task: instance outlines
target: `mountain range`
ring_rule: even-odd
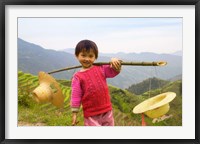
[[[147,61],[151,62],[156,61],[166,61],[167,65],[162,67],[150,66],[122,66],[122,71],[117,77],[107,80],[109,84],[119,87],[123,89],[128,88],[130,85],[138,83],[148,78],[152,77],[156,77],[165,80],[173,80],[175,77],[181,79],[182,71],[182,56],[180,51],[176,54],[159,54],[147,52],[143,53],[125,53],[121,52],[119,53],[100,53],[97,61],[109,61],[112,57],[116,57],[125,61]],[[28,42],[18,38],[18,70],[30,73],[34,75],[37,75],[39,71],[43,71],[48,72],[59,69],[71,66],[79,65],[79,64],[73,53],[73,50],[69,48],[68,50],[58,51],[54,50],[46,49],[36,44]],[[71,79],[73,74],[79,69],[75,69],[73,70],[65,71],[53,74],[51,75],[58,79]]]

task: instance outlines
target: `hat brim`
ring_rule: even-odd
[[[51,89],[52,93],[52,98],[50,100],[51,103],[57,107],[63,107],[64,101],[64,97],[62,93],[62,91],[59,85],[59,83],[57,83],[57,81],[50,75],[42,71],[40,71],[39,74],[39,83],[42,84],[40,83],[44,83],[48,84]]]
[[[140,113],[144,113],[144,112],[158,108],[170,102],[176,97],[176,93],[172,92],[167,92],[165,93],[164,93],[157,95],[142,102],[136,106],[134,107],[133,112],[133,113],[137,114]]]

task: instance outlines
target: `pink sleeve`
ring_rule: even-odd
[[[119,74],[120,72],[115,71],[114,69],[109,66],[111,65],[103,65],[102,67],[103,73],[104,73],[106,78],[112,78]]]
[[[72,85],[71,100],[71,107],[74,108],[79,108],[81,104],[82,90],[81,88],[79,79],[75,76],[74,76],[72,80]]]

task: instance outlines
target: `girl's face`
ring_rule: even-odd
[[[79,53],[77,57],[78,60],[81,64],[84,70],[85,69],[90,68],[93,64],[96,59],[94,52],[91,50],[89,52],[85,51]]]

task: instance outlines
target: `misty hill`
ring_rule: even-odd
[[[127,88],[131,85],[141,82],[146,79],[151,77],[155,77],[160,78],[166,80],[178,75],[182,74],[182,57],[174,55],[166,54],[144,53],[137,54],[135,53],[128,53],[106,54],[100,53],[97,61],[109,61],[111,57],[116,57],[121,59],[124,61],[167,61],[167,65],[163,67],[135,66],[123,66],[121,73],[117,77],[107,80],[109,84],[122,88]],[[69,53],[62,51],[58,51],[46,49],[38,45],[30,43],[18,38],[18,70],[31,73],[32,74],[37,75],[39,71],[43,71],[47,72],[63,68],[70,66],[79,65],[79,64],[74,55],[74,54]],[[66,71],[53,74],[54,77],[60,79],[71,79],[72,75],[79,69],[73,69],[75,70]]]
[[[158,89],[162,87],[168,83],[169,83],[169,81],[163,80],[153,77],[154,78],[150,78],[143,81],[137,84],[134,84],[130,86],[127,90],[133,93],[138,95],[142,94],[147,91],[152,90]]]
[[[171,81],[182,80],[182,74],[178,75],[177,75],[169,79],[169,81]]]
[[[36,44],[30,43],[18,38],[18,70],[22,70],[22,71],[31,73],[32,74],[37,75],[39,71],[43,71],[47,72],[73,65],[77,65],[78,63],[73,55],[64,52],[58,51],[45,49]],[[72,72],[68,72],[69,74],[67,75],[65,73],[61,72],[58,74],[53,75],[58,78],[70,78],[69,76],[70,73],[72,76]]]
[[[182,51],[178,51],[171,54],[174,54],[172,55],[182,56]]]
[[[69,48],[61,50],[62,51],[72,54],[74,54],[75,50],[75,48]]]

